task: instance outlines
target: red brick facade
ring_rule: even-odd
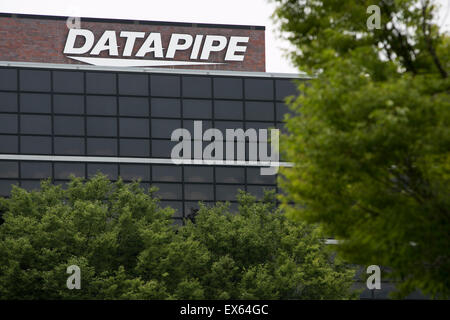
[[[259,27],[240,27],[213,25],[191,25],[178,23],[172,24],[163,24],[117,20],[87,19],[81,18],[81,28],[90,30],[94,33],[96,43],[105,30],[116,30],[119,53],[123,50],[125,42],[124,38],[119,37],[120,31],[138,31],[147,33],[152,32],[161,32],[163,48],[167,48],[171,34],[176,33],[189,34],[193,36],[200,34],[207,35],[217,35],[226,36],[228,40],[230,36],[242,36],[249,37],[244,61],[229,61],[224,64],[196,66],[179,66],[170,68],[195,69],[229,70],[242,71],[254,71],[265,72],[265,31]],[[62,17],[0,15],[0,61],[40,62],[51,63],[78,64],[84,64],[66,57],[63,52],[69,30],[66,25],[66,19]],[[176,52],[175,58],[168,60],[189,61],[191,49]],[[225,50],[218,52],[211,52],[209,62],[224,62]],[[133,51],[132,58],[140,46],[145,39],[137,39]],[[152,54],[148,54],[143,59],[153,59]],[[104,51],[99,57],[107,57]],[[89,56],[88,53],[80,56]]]

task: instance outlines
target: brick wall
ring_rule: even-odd
[[[42,62],[49,63],[84,64],[66,57],[63,52],[68,30],[65,17],[30,16],[2,14],[0,18],[0,61]],[[90,30],[94,33],[96,42],[105,30],[115,30],[119,47],[119,58],[126,39],[119,37],[120,31],[135,31],[146,32],[146,36],[151,32],[161,32],[163,48],[167,48],[171,33],[178,33],[189,34],[194,36],[198,34],[211,35],[233,36],[249,36],[244,62],[229,62],[225,64],[197,66],[179,66],[170,68],[195,69],[229,70],[242,71],[256,71],[265,72],[265,31],[258,28],[234,28],[230,26],[222,26],[218,25],[210,26],[200,24],[195,27],[184,24],[151,24],[144,22],[118,20],[86,19],[81,18],[81,28]],[[209,61],[214,62],[223,62],[226,50],[219,52],[212,52]],[[191,49],[183,51],[177,51],[174,60],[188,61]],[[133,51],[131,59],[134,55],[145,39],[137,39]],[[145,55],[144,59],[153,59],[153,53]],[[102,52],[101,57],[107,57],[106,52]],[[87,54],[79,56],[90,56]]]

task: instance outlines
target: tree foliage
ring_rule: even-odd
[[[171,218],[174,210],[161,207],[151,188],[148,194],[137,183],[109,182],[105,176],[99,175],[88,181],[74,178],[65,190],[44,180],[40,191],[29,192],[15,186],[10,199],[0,199],[0,207],[3,212],[4,223],[0,227],[0,298],[5,299],[300,299],[351,298],[350,288],[354,271],[333,258],[322,241],[318,230],[304,224],[291,222],[274,206],[273,195],[268,195],[264,201],[256,201],[254,197],[243,193],[239,197],[239,214],[231,213],[227,204],[220,203],[211,208],[202,206],[195,218],[195,223],[188,221],[186,225],[175,227]],[[76,264],[81,270],[81,290],[66,288],[67,267]]]
[[[312,223],[319,223],[326,233],[344,241],[339,246],[339,252],[350,262],[365,265],[382,265],[393,269],[391,276],[399,281],[397,296],[401,297],[417,289],[430,296],[440,298],[450,297],[450,102],[450,37],[442,33],[434,22],[437,8],[433,2],[425,0],[340,1],[336,0],[318,1],[276,0],[277,8],[274,16],[296,49],[290,54],[297,67],[315,76],[306,84],[298,84],[302,95],[290,99],[290,105],[295,114],[287,120],[288,134],[282,143],[289,159],[295,161],[295,167],[282,170],[283,177],[280,182],[287,193],[284,202],[289,215]],[[366,24],[368,17],[367,8],[374,4],[379,6],[381,14],[381,28],[369,30]]]

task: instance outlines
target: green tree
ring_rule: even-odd
[[[337,249],[347,261],[363,265],[382,265],[392,269],[392,277],[400,282],[396,297],[402,297],[417,289],[435,298],[450,298],[450,83],[448,74],[450,67],[450,38],[433,23],[437,8],[433,2],[425,0],[340,1],[336,0],[316,1],[276,0],[277,8],[274,17],[295,48],[290,55],[296,66],[312,75],[312,80],[299,85],[301,95],[289,99],[294,115],[287,118],[288,135],[281,141],[287,157],[295,163],[294,167],[283,169],[280,182],[286,193],[283,201],[289,217],[320,224],[326,234],[342,240]],[[369,30],[366,23],[371,14],[366,11],[371,4],[380,7],[381,28]]]
[[[240,194],[239,214],[231,213],[227,204],[218,204],[211,208],[201,206],[194,223],[189,221],[185,226],[175,227],[172,219],[173,209],[160,207],[152,189],[147,193],[136,183],[126,184],[121,181],[111,183],[105,176],[99,175],[87,181],[74,178],[65,189],[45,181],[41,185],[41,190],[30,192],[14,186],[11,198],[0,198],[0,209],[3,213],[4,222],[0,227],[0,299],[233,299],[349,298],[353,296],[349,289],[354,271],[333,258],[316,229],[304,224],[291,222],[273,204],[274,196],[267,196],[266,201],[258,201],[246,194]],[[81,290],[66,289],[67,267],[76,264],[81,270]]]

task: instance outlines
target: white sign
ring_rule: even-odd
[[[161,33],[155,32],[150,33],[131,31],[122,31],[117,35],[116,31],[107,30],[103,32],[102,36],[96,42],[93,32],[87,29],[69,29],[63,53],[70,58],[86,63],[102,66],[142,66],[146,67],[161,66],[194,65],[201,65],[222,64],[228,61],[243,61],[249,39],[249,37],[233,36],[228,38],[220,35],[196,35],[172,33],[167,49],[163,47],[162,42]],[[185,51],[190,50],[189,60],[205,60],[203,61],[191,61],[169,60],[174,58],[177,52]],[[225,51],[224,62],[209,62],[211,53]],[[139,59],[132,59],[137,38],[145,40],[135,53],[134,57]],[[123,48],[119,48],[117,41],[117,36],[126,39]],[[148,54],[152,54],[157,60],[144,59]],[[107,58],[98,57],[103,52],[107,53],[109,57]],[[81,46],[75,47],[78,38],[81,40]],[[90,56],[73,56],[76,55],[85,55],[86,53]]]

